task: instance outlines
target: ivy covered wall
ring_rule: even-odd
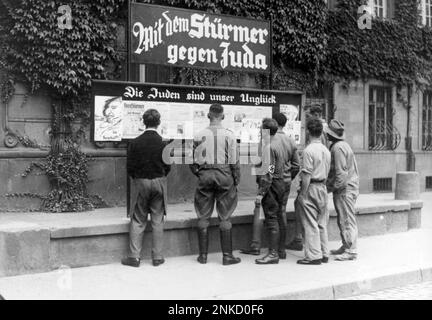
[[[326,33],[329,37],[327,52],[319,72],[325,78],[335,78],[339,80],[363,80],[378,79],[398,85],[405,85],[413,83],[422,84],[426,81],[430,82],[432,67],[431,63],[432,37],[432,30],[427,27],[418,27],[418,0],[411,0],[395,1],[395,9],[394,18],[389,20],[376,19],[372,20],[372,28],[361,30],[357,24],[358,15],[356,10],[366,1],[358,0],[339,0],[335,11],[329,11]]]

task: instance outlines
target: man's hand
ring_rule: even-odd
[[[305,195],[300,192],[299,192],[297,197],[297,201],[300,203],[304,203]]]
[[[263,197],[262,195],[257,195],[255,201],[255,203],[260,204],[261,204]]]

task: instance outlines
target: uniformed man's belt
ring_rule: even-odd
[[[324,183],[327,181],[325,180],[321,180],[311,179],[310,183],[318,184],[320,183]]]

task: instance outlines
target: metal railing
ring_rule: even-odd
[[[389,150],[393,150],[397,149],[401,142],[401,135],[397,128],[390,122],[383,122],[381,121],[377,122],[369,122],[369,150],[376,151]]]
[[[432,151],[432,126],[428,126],[425,131],[427,132],[423,132],[422,137],[422,150],[425,151]]]

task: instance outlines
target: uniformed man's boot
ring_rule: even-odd
[[[208,229],[203,229],[199,228],[198,231],[198,237],[199,251],[199,255],[197,259],[198,262],[202,264],[206,264],[207,262],[208,248],[208,241],[209,237],[208,233]]]
[[[231,230],[220,230],[221,244],[222,251],[223,255],[223,265],[230,265],[237,264],[241,262],[241,259],[239,258],[234,257],[232,253],[232,237]]]
[[[269,233],[269,250],[267,255],[260,259],[255,260],[256,264],[278,264],[279,262],[278,248],[279,242],[279,232],[274,231]]]

